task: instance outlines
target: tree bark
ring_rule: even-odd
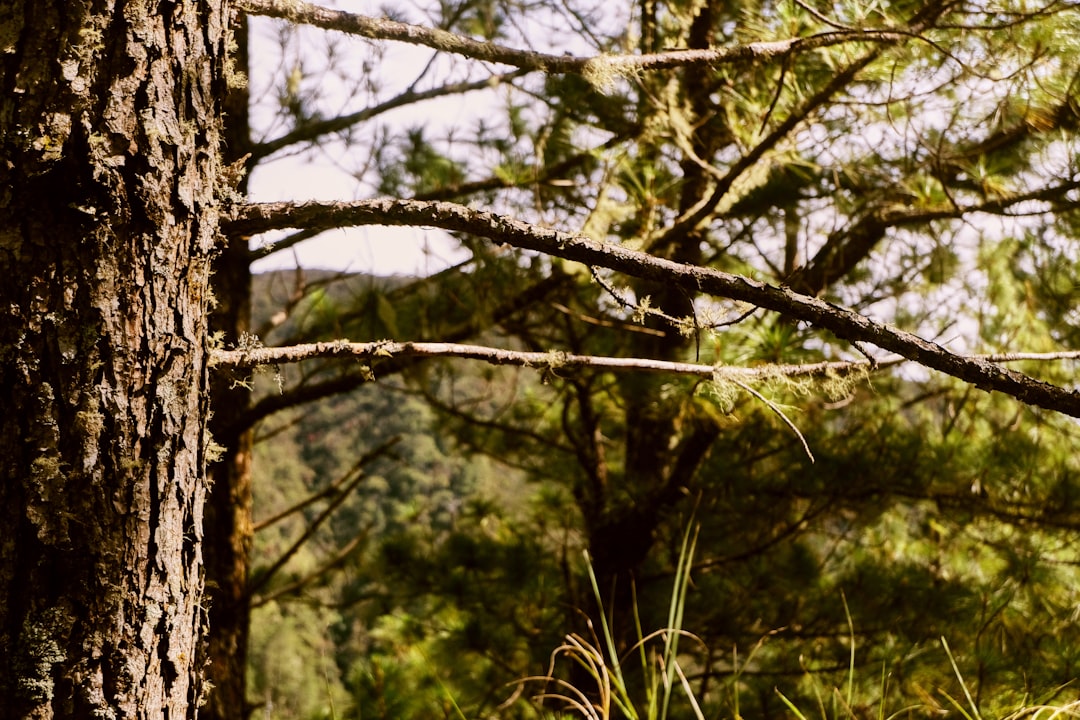
[[[0,7],[0,314],[0,586],[0,718],[194,718],[203,690],[202,510],[205,493],[207,390],[206,316],[210,262],[217,237],[220,99],[224,94],[224,18],[222,0],[155,2],[148,0],[14,0]]]

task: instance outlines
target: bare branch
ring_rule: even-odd
[[[394,437],[362,456],[345,475],[354,477],[341,487],[339,482],[333,484],[341,488],[339,492],[324,509],[308,526],[296,541],[287,549],[262,573],[258,577],[251,580],[246,591],[249,597],[254,596],[269,583],[272,578],[300,549],[316,532],[360,483],[367,478],[363,468],[386,453],[400,441],[400,437]]]
[[[717,65],[782,57],[798,52],[853,42],[897,42],[911,33],[880,29],[836,30],[812,36],[765,42],[758,42],[718,49],[682,50],[636,55],[605,55],[590,57],[545,54],[476,40],[446,31],[336,10],[293,0],[240,0],[235,5],[246,13],[278,18],[369,38],[402,42],[429,47],[438,51],[462,55],[472,59],[508,65],[524,70],[585,75],[601,83],[615,75],[631,73],[640,70],[658,70],[695,65]]]
[[[318,358],[335,358],[353,357],[373,361],[383,358],[416,357],[453,357],[483,361],[495,365],[507,365],[555,370],[564,369],[589,368],[624,370],[712,377],[716,371],[715,366],[644,359],[587,356],[558,352],[539,352],[506,350],[483,346],[456,343],[379,341],[363,343],[333,341],[286,346],[213,351],[211,362],[213,366],[225,366],[238,369],[247,369],[270,364],[289,363]]]
[[[373,524],[369,521],[350,541],[340,548],[324,562],[306,575],[275,590],[265,595],[254,595],[249,601],[249,607],[257,608],[267,604],[281,597],[295,594],[307,586],[325,576],[332,570],[341,565],[356,548],[369,537]]]
[[[330,483],[324,488],[312,494],[293,505],[265,519],[253,524],[252,531],[256,533],[301,511],[310,505],[324,498],[346,493],[339,493],[341,487],[350,480],[352,473],[382,455],[401,440],[401,436],[395,436],[372,452],[365,454],[351,470]]]
[[[410,89],[386,101],[350,114],[323,120],[304,122],[291,131],[277,138],[256,144],[251,150],[251,157],[246,161],[249,168],[253,167],[257,162],[281,149],[297,143],[310,142],[330,133],[339,132],[395,109],[433,99],[492,88],[522,75],[521,70],[510,73],[493,75],[478,81],[453,83],[418,92]]]
[[[277,241],[269,243],[250,252],[251,259],[259,259],[294,247],[302,242],[312,238],[326,231],[323,229],[303,229],[295,232]]]
[[[384,199],[344,203],[270,203],[239,206],[227,229],[255,233],[283,227],[339,227],[349,225],[400,225],[429,226],[467,233],[573,261],[609,268],[635,277],[677,285],[687,290],[745,302],[830,331],[841,339],[871,344],[989,391],[996,390],[1032,405],[1080,417],[1080,393],[1034,379],[984,360],[962,357],[911,333],[875,322],[856,312],[791,290],[710,268],[682,264],[620,246],[533,225],[515,219],[450,203],[430,203]]]
[[[249,369],[261,366],[297,362],[319,358],[357,358],[369,361],[390,358],[450,357],[483,361],[493,365],[506,365],[556,371],[585,368],[691,376],[729,380],[742,386],[741,380],[757,380],[774,378],[839,376],[885,368],[908,362],[907,358],[896,355],[872,361],[830,361],[796,364],[772,364],[763,366],[745,367],[666,361],[643,358],[624,358],[573,354],[559,351],[542,352],[509,350],[470,344],[439,342],[402,342],[384,340],[362,343],[339,341],[301,344],[282,347],[262,347],[212,351],[211,366]],[[1028,361],[1080,360],[1080,350],[1048,353],[1019,353],[955,356],[959,359],[989,363]]]

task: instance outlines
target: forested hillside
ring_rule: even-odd
[[[532,717],[529,697],[559,688],[517,680],[548,673],[549,657],[568,633],[601,633],[583,553],[641,553],[633,571],[602,588],[636,701],[643,702],[648,684],[630,647],[638,634],[669,627],[672,585],[686,528],[699,530],[683,617],[682,668],[705,717],[790,717],[783,695],[810,715],[822,700],[841,717],[911,710],[917,716],[968,708],[965,687],[986,718],[1037,703],[1069,701],[1078,665],[1076,537],[1078,516],[1074,422],[939,378],[888,370],[820,380],[774,375],[755,386],[791,414],[815,459],[762,401],[718,382],[668,381],[664,397],[679,423],[711,427],[715,435],[699,469],[672,496],[641,505],[615,485],[612,500],[639,516],[607,548],[591,541],[583,510],[576,420],[566,408],[584,382],[597,389],[605,437],[626,433],[612,380],[588,373],[481,367],[454,361],[383,370],[372,362],[374,382],[259,425],[255,467],[255,519],[261,523],[317,494],[319,499],[257,532],[250,692],[271,717]],[[288,321],[265,335],[382,337],[388,321],[423,324],[425,311],[403,303],[424,281],[290,272],[256,277],[256,327],[303,282],[308,290]],[[751,321],[730,343],[702,343],[701,356],[777,362],[815,361],[823,355],[796,326]],[[335,369],[303,366],[260,371],[254,378],[260,395],[270,397]],[[554,672],[595,698],[596,686],[580,668],[563,661]],[[522,313],[515,323],[550,322],[551,304]],[[1001,277],[1000,292],[1020,292],[1028,279]],[[680,690],[672,710],[679,718],[692,711]],[[613,441],[607,441],[611,466],[625,462]],[[603,330],[588,329],[581,341],[604,342]]]

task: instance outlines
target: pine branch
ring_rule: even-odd
[[[881,29],[834,30],[816,35],[783,40],[751,43],[721,49],[679,50],[639,55],[607,55],[588,57],[546,54],[480,41],[447,31],[336,10],[294,0],[240,0],[234,4],[241,10],[250,14],[278,18],[373,39],[395,41],[424,46],[443,52],[461,55],[476,60],[504,64],[524,70],[585,75],[602,84],[615,75],[632,73],[639,70],[658,70],[697,65],[711,66],[783,57],[799,52],[853,42],[893,42],[911,36],[906,32]]]
[[[650,245],[655,249],[661,249],[707,222],[739,178],[815,112],[831,100],[833,96],[852,83],[861,71],[880,56],[881,48],[874,48],[838,72],[820,89],[803,103],[801,107],[783,120],[749,151],[733,164],[723,176],[719,178],[711,192],[683,214],[670,228],[665,229]]]
[[[874,321],[854,311],[791,290],[710,268],[681,264],[632,249],[530,224],[519,220],[450,203],[430,203],[386,199],[342,203],[271,203],[246,205],[236,208],[235,218],[225,228],[253,233],[285,227],[340,227],[350,225],[397,225],[428,226],[468,233],[510,245],[589,265],[609,268],[634,277],[677,285],[689,291],[745,302],[824,329],[845,340],[870,344],[967,382],[985,390],[1002,392],[1027,404],[1080,417],[1080,394],[1004,368],[985,360],[960,356],[916,335]]]
[[[1080,187],[1078,180],[1070,180],[1060,184],[1006,196],[1000,196],[978,203],[962,206],[951,204],[934,207],[912,207],[896,204],[889,204],[875,208],[843,229],[831,235],[810,261],[793,272],[786,280],[788,286],[799,293],[815,295],[850,273],[855,266],[869,255],[890,228],[926,224],[936,220],[954,219],[977,213],[1007,217],[1017,207],[1033,201],[1049,203],[1067,202],[1068,194]]]
[[[247,161],[247,167],[252,168],[259,161],[279,150],[295,144],[314,141],[328,134],[342,131],[395,109],[428,100],[492,88],[521,76],[521,70],[509,73],[493,75],[478,81],[453,83],[418,92],[410,89],[384,102],[349,114],[322,120],[305,122],[289,132],[274,139],[258,143],[252,147],[250,156]]]

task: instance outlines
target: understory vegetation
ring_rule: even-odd
[[[685,636],[678,646],[682,674],[668,716],[689,718],[688,696],[705,717],[789,717],[791,705],[814,717],[857,717],[973,712],[1000,718],[1020,708],[1072,702],[1080,657],[1077,623],[1075,424],[1069,419],[1030,410],[946,380],[872,375],[847,384],[843,399],[829,399],[816,383],[774,381],[761,391],[790,410],[814,455],[814,463],[775,413],[751,396],[717,401],[723,391],[706,384],[676,388],[686,417],[699,414],[723,427],[694,484],[668,506],[652,534],[618,539],[618,543],[651,541],[651,553],[630,578],[599,587],[606,614],[600,614],[584,552],[594,552],[574,502],[574,455],[561,438],[563,390],[533,370],[493,370],[452,362],[418,369],[260,425],[255,464],[257,523],[319,495],[320,498],[256,532],[250,677],[252,697],[275,717],[533,717],[531,699],[558,689],[521,680],[546,673],[553,651],[562,650],[553,675],[597,702],[596,663],[623,662],[625,690],[639,704],[652,684],[637,658],[640,635],[671,629],[672,582],[688,582],[677,603]],[[348,296],[391,291],[383,280],[355,276],[338,282]],[[696,551],[689,565],[680,566],[680,538],[696,527]],[[649,638],[645,667],[662,674],[668,666],[653,660],[663,636]],[[284,371],[256,376],[269,397],[278,394]],[[287,277],[260,276],[268,292]],[[567,634],[588,644],[568,649]],[[547,699],[549,710],[574,708]]]

